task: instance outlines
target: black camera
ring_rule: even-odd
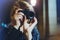
[[[33,19],[34,17],[34,12],[27,10],[23,10],[23,13],[26,15],[27,19]]]
[[[35,13],[26,9],[24,10],[23,11],[23,12],[26,16],[29,21],[27,22],[30,23],[32,21],[35,15],[33,14]]]
[[[30,24],[31,19],[32,21],[35,15],[35,13],[29,10],[26,9],[24,10],[19,11],[24,13],[25,16],[26,14],[26,16],[29,21]]]

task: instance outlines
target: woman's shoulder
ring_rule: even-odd
[[[21,32],[15,29],[13,26],[9,25],[6,29],[6,27],[2,27],[2,29],[0,29],[0,35],[4,37],[3,38],[7,39],[12,40],[13,40],[16,39],[14,40],[23,39],[21,38],[25,39],[24,36],[25,35]],[[0,36],[0,38],[1,38],[1,37]],[[7,38],[5,38],[5,37],[6,37]]]

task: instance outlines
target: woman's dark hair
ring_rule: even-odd
[[[11,18],[15,13],[15,11],[19,8],[23,9],[27,9],[34,12],[33,7],[28,3],[24,1],[16,1],[13,5],[11,11],[11,16],[10,14]]]

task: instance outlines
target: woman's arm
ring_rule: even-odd
[[[26,35],[28,39],[28,40],[32,40],[32,31],[36,25],[37,24],[37,20],[35,16],[34,18],[34,22],[32,23],[27,23],[27,21],[29,20],[25,19],[24,24],[24,28]]]

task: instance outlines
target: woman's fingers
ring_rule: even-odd
[[[34,23],[32,23],[30,27],[27,29],[30,31],[32,31],[36,25],[37,24],[37,20],[35,16],[34,19]]]
[[[25,15],[24,22],[24,28],[27,29],[28,28],[30,24],[27,23],[28,20]]]
[[[28,18],[27,20],[25,15],[24,26],[24,28],[28,30],[27,31],[33,32],[31,31],[33,30],[37,23],[37,19],[38,18],[34,17],[34,21],[35,22],[31,23],[32,22],[28,23]]]

